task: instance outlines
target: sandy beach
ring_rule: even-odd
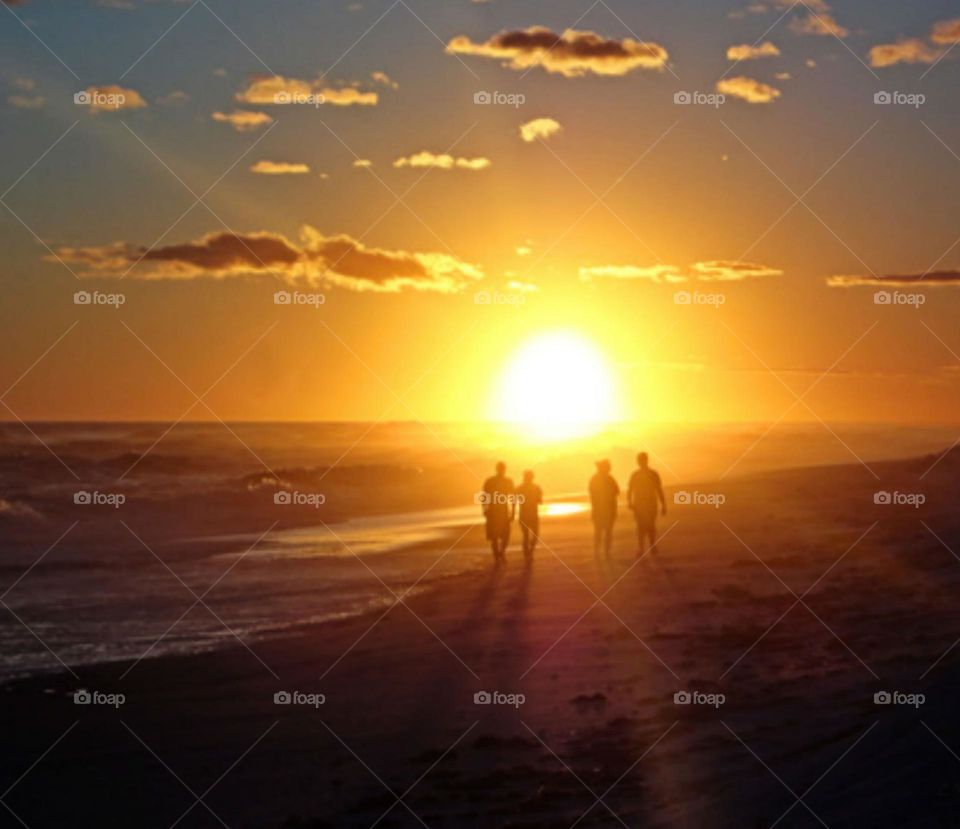
[[[960,808],[960,730],[952,707],[959,675],[950,649],[960,635],[960,561],[953,555],[960,529],[950,496],[960,478],[960,458],[954,452],[919,483],[928,500],[921,506],[873,503],[876,490],[913,492],[934,458],[873,465],[880,482],[859,465],[779,472],[683,487],[681,492],[724,494],[722,505],[670,503],[659,552],[637,561],[629,516],[620,514],[612,560],[594,559],[586,514],[547,519],[534,563],[525,566],[515,540],[506,568],[493,570],[477,526],[415,551],[426,571],[454,555],[474,556],[478,567],[370,615],[316,626],[304,634],[195,656],[107,664],[8,684],[2,689],[4,825],[307,827],[397,826],[568,827],[952,826]],[[126,697],[122,706],[73,704],[76,688]],[[357,560],[375,582],[380,559]],[[876,705],[874,694],[900,692],[891,705]],[[292,704],[274,704],[276,692],[294,694]],[[491,693],[490,704],[476,704],[477,692]],[[675,703],[678,692],[692,695],[690,704]]]

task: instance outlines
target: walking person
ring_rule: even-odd
[[[496,464],[495,473],[484,482],[480,500],[486,521],[486,538],[490,542],[495,564],[505,563],[505,553],[509,540],[511,523],[515,517],[516,505],[515,489],[512,479],[506,476],[506,465],[501,461]]]
[[[522,533],[523,552],[527,560],[531,560],[539,538],[539,507],[543,500],[542,488],[534,482],[534,472],[526,469],[523,474],[523,483],[516,489],[519,508],[519,523]]]
[[[611,552],[613,527],[616,518],[617,504],[620,488],[611,473],[611,465],[609,460],[601,460],[596,463],[597,472],[590,478],[589,489],[594,527],[594,554],[599,557],[601,550],[608,559]]]
[[[666,515],[666,503],[659,474],[649,467],[649,460],[647,452],[642,452],[637,455],[638,467],[630,478],[627,495],[627,504],[634,514],[637,529],[638,547],[637,558],[642,557],[648,550],[652,553],[656,552],[657,537],[656,520],[659,506],[661,515]]]

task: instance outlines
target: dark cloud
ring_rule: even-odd
[[[198,240],[150,249],[140,248],[124,243],[87,247],[61,247],[55,251],[59,259],[79,266],[84,275],[118,277],[128,274],[135,278],[160,279],[226,278],[241,276],[273,275],[292,282],[327,283],[359,291],[395,292],[406,289],[452,293],[484,275],[478,268],[451,255],[432,252],[413,252],[369,247],[347,235],[325,236],[313,227],[305,226],[301,232],[301,242],[297,244],[278,234],[266,233],[235,234],[226,232],[209,234]]]
[[[662,69],[668,60],[668,52],[660,45],[627,38],[621,40],[609,39],[590,31],[567,30],[560,35],[545,27],[534,26],[523,30],[502,31],[483,42],[475,43],[466,36],[457,36],[448,43],[447,51],[454,54],[473,55],[502,60],[506,66],[518,70],[540,65],[545,71],[571,77],[577,77],[589,73],[611,76],[620,76],[639,68]]]

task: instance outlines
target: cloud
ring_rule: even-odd
[[[43,96],[12,95],[7,98],[8,102],[14,107],[22,109],[40,109],[44,107],[46,100]]]
[[[621,76],[637,69],[662,69],[667,63],[668,53],[662,46],[629,38],[621,40],[605,38],[593,32],[569,29],[558,35],[547,27],[533,26],[523,30],[503,30],[482,43],[474,43],[466,36],[457,36],[448,42],[447,53],[471,55],[501,60],[503,65],[517,71],[539,66],[548,72],[570,77],[579,77],[590,73],[603,76]]]
[[[578,272],[581,280],[590,281],[597,279],[622,279],[626,280],[641,279],[649,280],[655,283],[686,281],[686,277],[680,273],[680,269],[675,266],[665,265],[639,266],[628,265],[624,266],[610,265],[603,266],[580,267]]]
[[[254,77],[246,88],[237,93],[235,97],[240,102],[257,105],[285,105],[294,104],[348,106],[354,105],[373,106],[379,102],[378,92],[360,90],[355,86],[332,87],[324,86],[318,81],[309,81],[276,75]]]
[[[790,23],[790,29],[797,34],[802,35],[827,36],[834,36],[840,38],[846,38],[849,34],[849,30],[838,23],[833,16],[825,11],[819,14],[814,12],[804,17],[793,18]]]
[[[535,284],[517,280],[509,280],[506,285],[507,289],[519,293],[530,293],[539,292],[540,288]]]
[[[156,99],[156,103],[162,105],[175,106],[183,104],[190,101],[190,96],[186,92],[179,90],[174,90],[167,94]]]
[[[289,175],[308,174],[310,171],[310,167],[304,163],[276,162],[267,160],[260,160],[249,168],[253,173],[267,175]]]
[[[783,275],[783,270],[764,265],[726,260],[711,260],[694,263],[689,270],[695,278],[702,281],[740,281],[748,279],[778,276]]]
[[[727,51],[727,60],[738,61],[750,60],[766,57],[775,57],[781,54],[779,47],[768,41],[758,45],[749,45],[745,44],[730,46]]]
[[[221,279],[244,276],[278,276],[290,282],[324,283],[343,287],[351,290],[395,293],[406,289],[453,294],[484,275],[479,268],[452,255],[433,252],[422,253],[369,247],[347,235],[326,236],[313,227],[303,226],[298,244],[279,234],[264,232],[241,234],[222,232],[209,234],[197,240],[148,250],[125,243],[94,247],[60,247],[55,254],[63,261],[76,265],[85,276],[120,277],[129,271],[134,278],[185,280],[200,278]]]
[[[690,280],[699,281],[741,281],[750,279],[783,275],[782,270],[766,265],[725,260],[709,260],[693,263],[685,271],[677,266],[662,264],[648,266],[614,265],[583,267],[579,269],[580,280],[587,281],[604,278],[615,279],[644,279],[656,283],[676,283]]]
[[[717,81],[716,88],[718,92],[740,98],[752,104],[772,102],[781,95],[780,90],[763,82],[743,76],[738,76]]]
[[[960,18],[942,21],[935,23],[932,29],[930,37],[932,42],[943,45],[947,45],[960,42]]]
[[[266,113],[240,110],[228,114],[221,112],[214,112],[211,117],[215,121],[229,124],[236,130],[240,132],[250,131],[261,128],[267,124],[272,123],[274,119]]]
[[[559,132],[562,128],[559,122],[551,118],[542,117],[531,120],[521,125],[519,129],[522,140],[529,143],[540,139],[544,140]]]
[[[102,86],[90,86],[75,95],[75,102],[87,107],[92,114],[98,114],[102,112],[112,112],[120,110],[132,110],[146,108],[147,104],[141,95],[135,90],[116,85],[106,85]]]
[[[395,90],[399,89],[399,84],[387,75],[387,73],[380,71],[373,71],[370,76],[373,81],[392,89]]]
[[[407,157],[397,158],[392,165],[397,168],[409,167],[418,168],[437,168],[447,170],[456,168],[474,171],[478,171],[489,168],[492,163],[489,159],[484,157],[470,158],[454,157],[448,154],[435,154],[429,151],[422,151]]]
[[[895,65],[900,63],[915,64],[919,63],[926,64],[936,63],[944,53],[945,49],[930,46],[922,40],[914,38],[900,40],[893,44],[882,44],[872,47],[869,54],[870,65],[879,68]]]
[[[837,275],[827,277],[826,282],[829,287],[841,288],[867,286],[875,288],[884,286],[905,287],[927,286],[932,287],[956,285],[960,286],[960,271],[941,271],[921,274],[887,275],[878,277],[859,275]]]

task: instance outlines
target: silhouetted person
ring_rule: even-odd
[[[496,474],[485,481],[483,487],[482,507],[486,522],[486,537],[490,541],[495,563],[505,562],[505,553],[509,540],[511,523],[515,515],[516,501],[513,480],[505,476],[506,466],[503,462],[497,462],[495,469]]]
[[[526,469],[523,474],[523,483],[516,489],[519,505],[519,522],[523,537],[523,551],[526,558],[531,559],[538,540],[539,530],[539,506],[543,501],[543,495],[541,487],[534,483],[534,472]]]
[[[590,478],[589,489],[594,527],[594,554],[599,555],[602,550],[609,559],[612,543],[612,531],[616,517],[618,496],[620,492],[619,486],[611,474],[611,465],[608,459],[596,462],[597,472]]]
[[[666,503],[659,474],[648,466],[648,453],[642,452],[637,455],[638,469],[631,475],[627,495],[627,506],[633,511],[636,523],[638,540],[638,557],[643,556],[647,549],[646,544],[649,539],[649,551],[655,554],[657,540],[656,521],[658,510],[658,502],[662,514],[666,515]]]

